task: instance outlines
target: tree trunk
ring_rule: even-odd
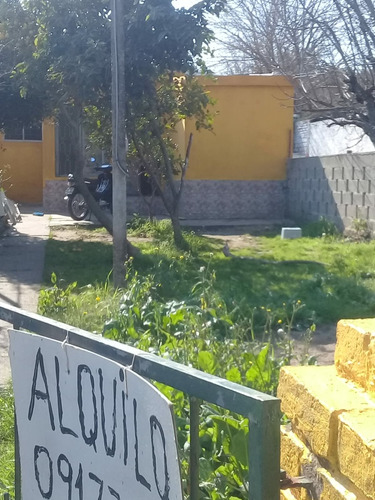
[[[91,211],[98,220],[112,236],[113,232],[113,223],[112,216],[107,213],[101,209],[99,205],[94,198],[86,185],[82,176],[82,171],[76,169],[75,178],[79,191],[82,193]]]
[[[171,212],[170,215],[173,231],[174,238],[174,242],[177,248],[183,250],[188,250],[188,245],[185,239],[184,239],[181,227],[181,224],[178,216],[178,212]]]
[[[83,195],[91,211],[98,220],[108,232],[109,234],[113,235],[113,219],[111,215],[101,209],[99,205],[91,194],[84,181],[82,177],[80,177],[79,173],[76,169],[75,179],[78,187],[80,191]],[[128,240],[126,240],[126,244],[127,252],[128,256],[135,257],[141,254],[140,250],[136,247]]]

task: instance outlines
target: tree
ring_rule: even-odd
[[[139,158],[141,166],[149,177],[155,189],[161,198],[171,219],[174,235],[175,244],[181,248],[187,247],[183,237],[179,220],[179,209],[193,136],[190,137],[185,157],[181,157],[176,148],[173,133],[179,121],[188,118],[195,117],[197,130],[201,127],[211,128],[211,116],[207,106],[211,101],[198,82],[194,78],[187,76],[177,76],[170,72],[166,72],[157,81],[157,85],[151,85],[147,92],[153,98],[147,100],[143,98],[138,99],[129,104],[129,119],[132,143],[134,148],[133,157]]]
[[[314,120],[328,120],[339,125],[353,124],[359,126],[375,144],[374,64],[375,38],[375,10],[372,0],[335,0],[331,2],[306,0],[288,0],[284,1],[258,0],[251,2],[247,0],[238,0],[231,4],[220,23],[221,50],[227,51],[221,59],[230,71],[242,70],[262,73],[269,72],[284,74],[294,81],[296,89],[296,109],[306,111]]]
[[[30,49],[32,40],[27,37],[19,38],[18,34],[10,35],[8,28],[10,21],[17,16],[20,24],[24,24],[26,21],[23,9],[17,2],[0,2],[0,102],[1,106],[0,119],[0,129],[3,129],[5,124],[12,122],[29,122],[40,119],[40,115],[39,111],[40,101],[28,99],[21,95],[20,89],[13,85],[12,78],[14,69],[21,59],[21,54],[32,53]]]
[[[16,63],[9,84],[32,102],[38,103],[38,111],[44,116],[63,114],[76,132],[76,175],[81,188],[94,212],[111,232],[111,219],[104,220],[93,199],[85,188],[82,177],[82,148],[79,144],[79,130],[81,124],[88,124],[95,114],[101,130],[108,130],[110,126],[110,37],[111,13],[106,0],[27,0],[0,0],[0,9],[7,12],[4,24],[6,39],[15,43]],[[123,28],[125,32],[126,87],[128,108],[137,111],[127,125],[133,127],[132,136],[136,137],[145,123],[151,124],[150,119],[151,113],[156,113],[152,126],[163,142],[168,140],[162,135],[161,122],[167,127],[162,116],[165,111],[155,100],[160,79],[163,75],[178,72],[193,74],[201,64],[200,55],[212,36],[206,20],[207,14],[217,12],[222,6],[222,0],[206,0],[190,9],[175,10],[170,0],[140,0],[136,2],[125,0],[125,15],[123,21]],[[143,116],[135,103],[141,103],[147,117]],[[165,176],[165,183],[174,182],[170,176]],[[0,106],[0,124],[2,121],[2,106]],[[201,106],[205,105],[206,99],[202,97]]]
[[[320,2],[313,2],[309,0],[256,0],[251,2],[247,0],[235,0],[229,2],[224,12],[215,24],[219,54],[218,58],[219,62],[228,72],[255,73],[270,73],[280,71],[287,74],[300,74],[308,66],[316,67],[316,55],[321,45],[321,41],[311,20],[306,11],[305,6],[315,10],[319,9]]]
[[[325,60],[327,70],[324,75],[323,87],[326,91],[322,98],[309,99],[310,109],[320,119],[329,119],[334,123],[339,125],[352,124],[362,128],[375,145],[375,82],[374,78],[375,26],[375,9],[372,0],[333,0],[332,9],[316,13],[307,11],[315,25],[331,44]],[[330,92],[334,84],[335,93]]]

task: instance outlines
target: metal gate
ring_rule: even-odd
[[[145,378],[156,381],[181,391],[189,396],[190,404],[190,500],[199,500],[199,419],[201,402],[208,402],[242,415],[249,419],[249,440],[248,445],[249,467],[249,500],[280,500],[280,409],[279,399],[229,381],[145,352],[130,346],[109,340],[77,328],[1,303],[0,308],[0,319],[9,323],[16,329],[26,330],[39,335],[62,342],[65,341],[72,345],[100,355],[125,366],[132,366],[133,371]],[[21,500],[19,456],[16,439],[16,500]],[[4,500],[10,497],[6,494]]]

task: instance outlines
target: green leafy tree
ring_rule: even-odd
[[[27,30],[21,38],[14,25],[14,20],[17,18],[19,25],[26,26],[28,23],[28,17],[26,12],[22,8],[19,2],[7,1],[2,1],[0,4],[0,110],[0,129],[4,128],[5,124],[36,121],[41,118],[40,107],[40,101],[37,97],[33,99],[26,98],[19,86],[14,85],[13,74],[15,68],[22,58],[27,54],[31,56],[33,49],[33,41],[32,37],[27,36]]]
[[[129,105],[129,120],[133,149],[130,162],[139,159],[140,163],[162,201],[171,219],[174,235],[175,244],[179,247],[186,247],[179,221],[179,209],[188,163],[189,152],[192,142],[192,135],[189,140],[185,158],[176,148],[174,132],[179,121],[194,117],[196,121],[196,128],[211,128],[212,120],[209,109],[210,99],[201,86],[194,78],[187,76],[178,77],[169,72],[163,74],[157,81],[157,85],[150,85],[147,93],[154,97],[150,100],[141,97]]]
[[[110,128],[111,68],[110,33],[111,15],[107,1],[45,0],[0,0],[0,7],[8,12],[2,28],[7,40],[15,43],[13,71],[7,82],[32,104],[42,116],[64,116],[75,133],[76,177],[94,212],[111,232],[111,219],[103,220],[104,216],[86,190],[82,180],[83,148],[79,139],[81,126],[85,125],[98,137],[101,130],[107,136]],[[167,208],[174,221],[178,221],[178,203],[181,195],[175,197],[175,174],[181,169],[170,145],[171,139],[165,136],[165,131],[176,123],[176,119],[197,115],[197,122],[208,125],[204,117],[208,99],[203,90],[190,83],[177,91],[172,75],[177,72],[192,76],[197,70],[205,70],[200,56],[212,37],[206,18],[207,14],[218,13],[222,6],[222,0],[206,0],[189,9],[175,9],[170,0],[149,0],[132,2],[126,0],[123,28],[125,32],[125,64],[127,103],[129,118],[126,125],[133,147],[143,159],[158,156],[161,182],[174,198],[172,210]],[[178,224],[174,223],[177,244],[182,242],[182,235],[178,233]],[[186,99],[189,95],[194,99],[189,103]],[[154,170],[146,164],[143,168]],[[147,136],[153,139],[147,144]]]

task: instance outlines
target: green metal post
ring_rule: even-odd
[[[21,473],[20,456],[19,443],[17,423],[16,413],[14,417],[15,433],[15,500],[20,500],[22,499],[21,488]]]
[[[199,458],[200,454],[199,431],[200,400],[194,397],[190,397],[190,472],[190,500],[199,500]]]
[[[256,414],[249,415],[249,467],[250,473],[249,500],[280,500],[280,402],[276,400],[264,402],[259,409]]]

